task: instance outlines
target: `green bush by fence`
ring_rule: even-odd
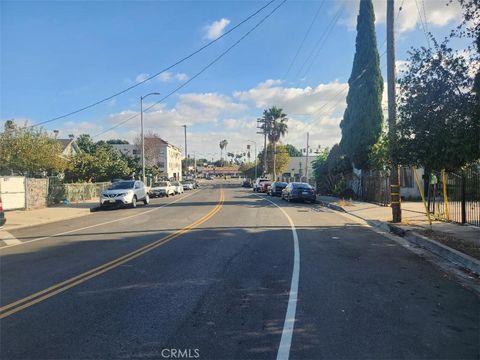
[[[51,177],[49,180],[48,205],[52,205],[60,203],[65,200],[69,202],[75,202],[99,198],[101,192],[110,186],[110,182],[96,183],[73,183],[65,184],[55,177]]]

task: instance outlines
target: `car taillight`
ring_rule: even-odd
[[[1,197],[0,200],[0,212],[3,212],[3,207]]]

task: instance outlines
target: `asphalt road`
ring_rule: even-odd
[[[480,359],[480,304],[478,296],[453,280],[429,262],[388,238],[318,205],[289,203],[254,193],[230,183],[209,183],[200,189],[173,198],[153,200],[150,206],[94,213],[89,216],[11,232],[23,245],[0,249],[0,359],[115,359],[130,358],[275,359],[278,353],[292,359]]]

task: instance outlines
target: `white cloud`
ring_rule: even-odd
[[[179,81],[186,81],[190,78],[184,73],[178,73],[175,75],[175,79]]]
[[[157,79],[162,82],[167,82],[171,81],[172,77],[172,73],[170,72],[162,72],[162,73],[158,75]]]
[[[209,25],[205,26],[204,31],[205,29],[205,34],[204,38],[208,39],[209,40],[213,40],[217,38],[223,34],[225,29],[229,24],[231,20],[224,18],[221,19],[216,21],[215,21]]]
[[[228,149],[233,151],[246,150],[247,140],[257,140],[257,150],[261,151],[263,144],[263,136],[256,134],[256,119],[261,116],[264,109],[274,105],[283,108],[289,119],[289,132],[283,140],[284,143],[290,143],[300,148],[305,147],[306,133],[310,133],[310,145],[315,148],[319,146],[332,146],[340,140],[341,132],[339,126],[346,104],[345,100],[348,88],[346,83],[333,82],[312,87],[287,87],[280,81],[271,79],[260,83],[253,88],[237,91],[231,95],[216,93],[191,93],[181,94],[174,105],[158,104],[143,114],[146,131],[152,130],[168,141],[180,147],[184,142],[182,125],[187,123],[189,148],[199,154],[214,153],[219,154],[218,142],[226,138],[229,142]],[[120,137],[132,141],[139,133],[139,116],[119,128],[102,136],[102,138]],[[104,128],[118,123],[138,113],[133,109],[110,115]],[[386,102],[386,87],[383,101]],[[145,108],[154,103],[145,103]]]
[[[401,32],[411,31],[421,25],[420,13],[423,18],[426,13],[427,27],[432,26],[441,27],[451,23],[459,23],[461,20],[461,6],[455,1],[451,3],[447,0],[408,0],[403,2],[402,10],[398,11],[400,5],[398,1],[396,3],[396,8],[395,12],[397,29]],[[335,3],[339,7],[345,4],[348,14],[342,21],[351,30],[355,30],[359,6],[359,2],[347,0],[342,0]],[[384,0],[373,0],[377,24],[386,22],[386,6],[387,2]]]
[[[146,73],[140,73],[140,74],[136,76],[135,81],[137,83],[139,83],[144,81],[148,78],[149,78],[150,75]]]
[[[282,83],[278,80],[268,80],[257,85],[256,87],[246,91],[237,91],[233,95],[244,102],[253,101],[256,107],[261,109],[275,105],[281,107],[288,113],[312,115],[319,111],[326,112],[323,110],[335,110],[335,104],[341,96],[346,94],[347,84],[335,82],[327,84],[321,84],[314,88],[308,86],[304,88],[294,87],[285,87],[281,86]]]
[[[162,72],[162,73],[158,75],[157,79],[161,82],[169,82],[173,80],[179,81],[184,82],[182,81],[187,81],[189,78],[187,74],[183,73],[174,73],[166,71],[167,72]]]

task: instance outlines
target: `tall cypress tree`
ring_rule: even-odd
[[[374,8],[371,0],[360,0],[360,10],[357,19],[357,27],[356,50],[352,71],[349,81],[349,91],[347,97],[347,107],[340,125],[342,132],[341,147],[357,168],[365,169],[368,165],[368,156],[371,146],[376,143],[382,130],[383,116],[381,104],[383,89],[383,81],[379,65],[379,58],[376,41]]]

